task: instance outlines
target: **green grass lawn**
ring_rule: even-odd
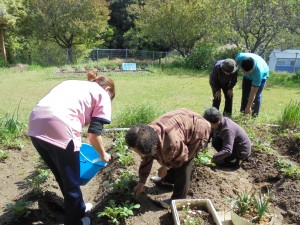
[[[113,121],[123,112],[129,106],[149,105],[159,112],[162,113],[181,107],[190,108],[202,115],[206,107],[211,107],[212,96],[209,84],[209,71],[195,71],[180,69],[162,69],[158,67],[150,68],[150,72],[108,72],[104,74],[109,76],[114,80],[116,87],[116,96],[113,102]],[[22,72],[12,68],[8,69],[0,69],[0,100],[1,104],[0,113],[0,117],[5,116],[8,112],[11,116],[18,108],[18,119],[27,124],[29,113],[35,105],[50,89],[63,80],[72,79],[86,79],[86,74],[57,74],[55,68],[37,69],[28,69]],[[260,114],[256,121],[259,123],[276,123],[281,115],[284,108],[291,100],[296,100],[300,101],[300,83],[299,79],[292,81],[286,81],[285,76],[291,76],[287,74],[276,74],[272,73],[263,94],[263,101]],[[234,98],[233,114],[238,117],[241,97],[241,85],[242,77],[238,77],[238,83],[234,90]],[[223,102],[222,100],[221,110],[223,109]],[[112,121],[111,127],[115,127]]]

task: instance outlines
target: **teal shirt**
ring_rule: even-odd
[[[239,53],[238,55],[237,53],[236,61],[239,67],[241,67],[241,62],[242,64],[243,59],[248,58],[250,57],[254,59],[254,68],[252,73],[250,74],[244,75],[246,78],[252,81],[252,86],[259,87],[263,79],[267,79],[269,76],[269,67],[263,58],[253,53]]]

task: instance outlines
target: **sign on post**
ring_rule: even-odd
[[[125,71],[136,71],[136,63],[122,63],[122,70]]]

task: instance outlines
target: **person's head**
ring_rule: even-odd
[[[111,99],[113,99],[115,96],[115,87],[114,83],[112,79],[106,76],[99,76],[92,80],[92,81],[97,83],[106,91],[107,91]]]
[[[147,125],[135,125],[128,130],[125,136],[125,139],[127,144],[131,149],[137,153],[142,156],[145,156],[153,154],[158,144],[159,140],[157,134],[153,128]]]
[[[206,109],[203,116],[204,118],[205,119],[211,124],[212,128],[216,128],[219,124],[222,118],[222,116],[219,110],[214,107],[212,107],[207,109]]]
[[[254,67],[254,59],[250,57],[243,59],[241,63],[241,67],[242,71],[246,74],[250,74],[253,71]]]
[[[222,71],[227,75],[229,75],[236,72],[238,68],[237,64],[235,60],[230,58],[225,59],[222,63],[221,66]]]
[[[87,77],[88,81],[92,81],[98,77],[98,74],[96,70],[89,70],[87,73]]]

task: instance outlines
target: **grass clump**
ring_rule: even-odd
[[[280,120],[280,123],[283,128],[298,129],[300,129],[300,102],[296,101],[292,101],[284,108],[282,116]]]
[[[21,122],[13,115],[6,114],[6,116],[2,118],[0,118],[0,143],[4,145],[9,148],[17,148],[22,149],[23,145],[18,138],[25,131],[26,125]]]
[[[155,119],[160,115],[160,112],[156,111],[155,109],[152,105],[146,104],[141,104],[143,105],[135,106],[128,106],[119,114],[115,120],[115,124],[114,122],[115,127],[124,127],[122,128],[130,127],[137,124],[147,124],[151,122]]]

